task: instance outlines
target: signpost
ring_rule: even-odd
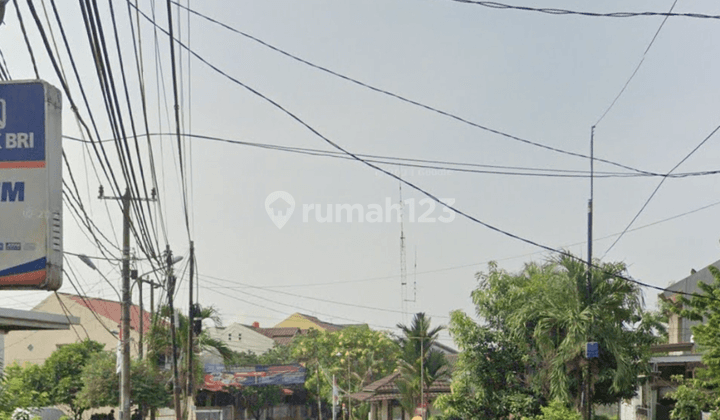
[[[62,238],[61,99],[60,91],[46,82],[40,80],[0,82],[0,290],[24,289],[57,290],[62,286]]]

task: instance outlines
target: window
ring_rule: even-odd
[[[230,334],[232,333],[228,334],[228,341],[232,341],[232,334]]]

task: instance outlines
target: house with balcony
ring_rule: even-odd
[[[670,313],[668,323],[668,343],[657,345],[651,348],[654,354],[650,360],[652,372],[634,399],[622,403],[620,413],[620,420],[669,420],[670,411],[674,408],[674,401],[668,396],[678,384],[671,379],[674,375],[682,375],[687,378],[694,377],[696,369],[703,366],[702,361],[702,355],[693,340],[692,327],[700,322],[686,319],[674,313]],[[659,295],[659,299],[671,305],[680,305],[678,297],[684,294],[703,293],[697,285],[701,283],[712,284],[715,280],[708,266],[700,270],[691,270],[690,275],[668,287],[666,291]],[[720,269],[720,259],[711,265]]]

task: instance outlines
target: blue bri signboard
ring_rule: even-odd
[[[61,188],[62,182],[61,159],[61,96],[58,90],[43,80],[0,82],[0,289],[33,289],[56,290],[62,285],[62,201]]]

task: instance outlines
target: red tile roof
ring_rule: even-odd
[[[120,302],[97,298],[84,297],[63,293],[58,293],[67,297],[79,304],[84,306],[97,314],[110,320],[116,325],[120,325],[121,321],[121,306]],[[139,330],[140,308],[136,305],[130,306],[130,328],[137,331]],[[151,324],[151,316],[149,312],[143,310],[143,332],[148,334]]]

